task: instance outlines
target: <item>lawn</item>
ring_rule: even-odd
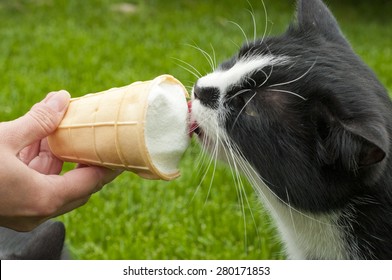
[[[248,10],[254,9],[258,34],[263,35],[266,21],[262,2],[258,0],[206,0],[128,1],[28,0],[0,1],[0,110],[1,122],[23,115],[36,102],[40,101],[49,91],[64,88],[75,96],[123,85],[139,80],[147,80],[164,73],[173,74],[190,89],[197,77],[182,68],[188,63],[204,74],[212,70],[199,48],[215,56],[218,62],[232,55],[244,40],[244,35],[233,21],[240,25],[248,37],[252,39],[254,30],[252,18]],[[208,157],[202,155],[197,143],[193,142],[181,162],[182,177],[172,182],[142,180],[132,173],[124,173],[98,193],[84,206],[59,218],[67,226],[67,244],[75,259],[282,259],[284,255],[269,216],[263,209],[249,185],[244,180],[243,193],[236,188],[231,171],[224,165],[211,163]],[[391,1],[335,1],[328,1],[355,50],[375,71],[383,83],[392,91],[392,21],[389,16],[392,9]],[[295,1],[277,0],[264,0],[268,14],[267,32],[274,35],[284,31],[293,15]],[[65,169],[73,168],[73,164],[66,164]]]

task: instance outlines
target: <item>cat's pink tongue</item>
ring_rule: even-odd
[[[189,125],[189,137],[192,137],[193,133],[194,133],[198,126],[198,125],[195,121],[191,119]],[[192,102],[190,101],[188,101],[188,111],[190,116],[191,116],[192,108]]]

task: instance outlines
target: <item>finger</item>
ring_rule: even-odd
[[[39,154],[40,146],[40,141],[38,141],[22,149],[19,154],[19,159],[27,165]]]
[[[13,121],[8,122],[3,125],[0,134],[2,141],[6,143],[14,152],[18,153],[25,147],[44,138],[55,131],[62,119],[69,103],[70,97],[69,93],[65,91],[61,91],[57,92],[51,93],[42,101],[34,105],[28,113],[21,117]]]
[[[77,201],[83,199],[100,190],[103,186],[111,181],[120,174],[120,172],[101,167],[91,166],[89,167],[78,168],[68,172],[61,176],[50,176],[50,181],[45,183],[52,185],[53,196],[60,200],[59,204],[67,205],[74,201]]]
[[[15,185],[22,186],[17,195],[13,195],[13,188],[8,188],[0,194],[10,197],[0,207],[2,215],[16,218],[29,217],[33,220],[42,220],[51,217],[60,215],[84,204],[93,193],[101,189],[103,185],[114,179],[119,173],[119,172],[99,167],[87,167],[72,170],[61,176],[57,175],[44,175],[34,171],[20,161],[15,158],[12,165],[17,166],[21,174],[15,181]]]
[[[88,202],[91,197],[91,195],[88,196],[74,201],[73,201],[63,206],[52,218],[62,215],[71,211],[84,205]]]
[[[56,157],[54,156],[49,147],[47,140],[47,138],[46,138],[41,141],[38,155],[29,162],[28,166],[33,169],[43,174],[58,174],[62,171],[63,162]]]

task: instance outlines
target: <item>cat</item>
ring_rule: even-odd
[[[65,233],[65,228],[63,222],[48,220],[30,232],[17,232],[8,228],[0,227],[0,260],[45,260],[68,259],[69,255],[64,245]]]
[[[283,35],[263,38],[245,43],[236,55],[224,62],[211,73],[199,78],[193,86],[191,104],[192,110],[191,119],[196,125],[195,133],[204,148],[211,153],[219,153],[219,157],[246,175],[273,218],[289,259],[392,259],[392,160],[390,155],[392,126],[392,105],[386,90],[369,67],[356,55],[328,7],[320,0],[298,0],[296,18]]]

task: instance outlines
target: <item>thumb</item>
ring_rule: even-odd
[[[28,112],[23,116],[13,121],[8,122],[2,127],[2,131],[1,135],[6,138],[4,139],[15,152],[18,152],[25,147],[48,136],[55,131],[62,119],[65,113],[69,103],[70,97],[69,92],[62,90],[61,91],[49,93],[44,100],[34,105],[29,112]]]

